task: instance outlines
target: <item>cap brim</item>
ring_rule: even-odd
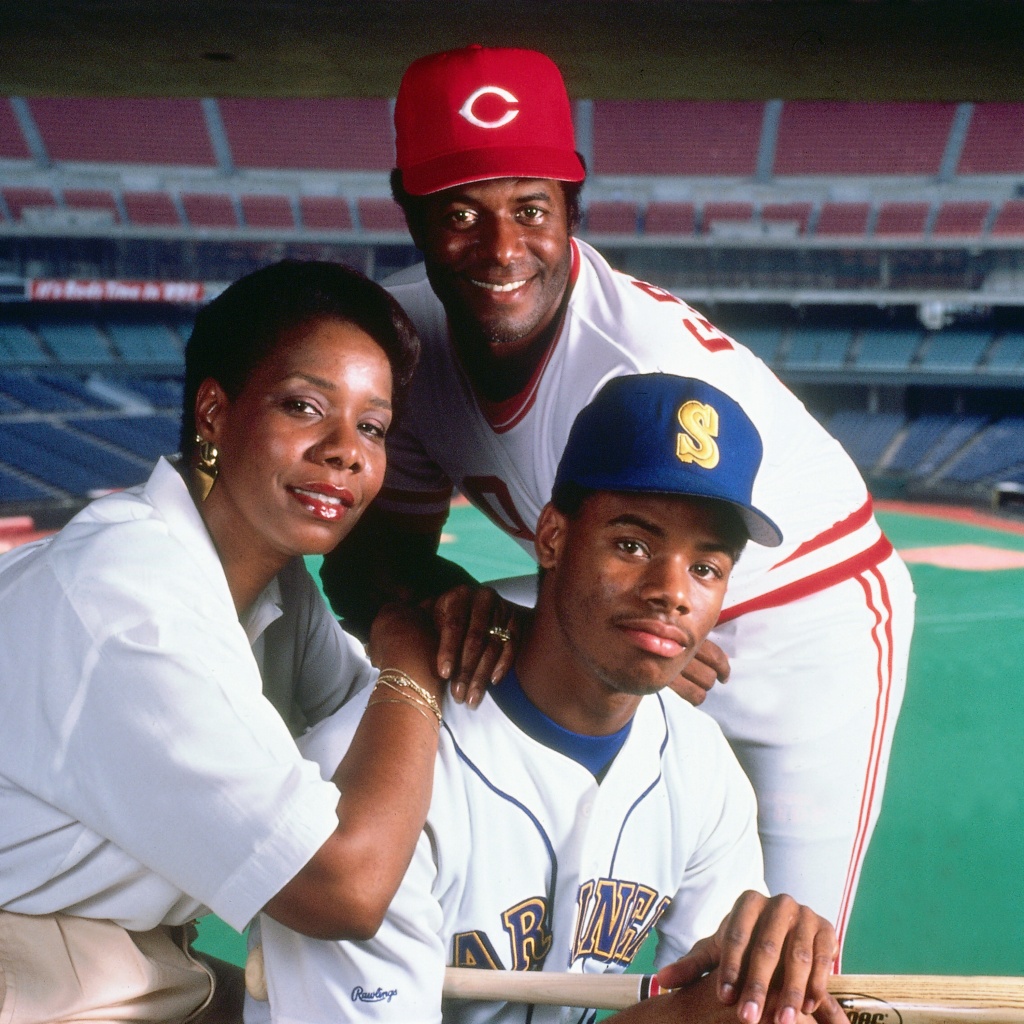
[[[423,196],[473,182],[503,178],[537,178],[573,182],[584,181],[585,169],[576,153],[552,148],[515,146],[506,148],[492,148],[463,151],[447,155],[407,167],[401,167],[403,188],[411,195]]]

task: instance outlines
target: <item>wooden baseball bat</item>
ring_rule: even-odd
[[[829,979],[829,989],[854,1024],[952,1024],[972,1022],[979,1024],[1024,1024],[1024,978],[978,976],[879,975],[836,975]],[[661,993],[654,976],[631,974],[577,974],[550,972],[519,972],[447,968],[443,994],[449,998],[472,999],[558,1005],[596,1009],[622,1009]]]
[[[1024,977],[897,975],[836,975],[829,979],[829,988],[853,1024],[1024,1024]],[[448,967],[446,971],[443,995],[450,998],[557,1005],[606,1010],[622,1009],[661,993],[654,976],[633,974],[589,974],[498,971]],[[253,999],[268,999],[261,947],[253,948],[246,964],[246,986]]]

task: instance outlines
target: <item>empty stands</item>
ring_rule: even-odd
[[[596,201],[589,204],[585,219],[585,230],[594,234],[635,234],[638,227],[638,205],[634,202]]]
[[[1024,199],[1011,199],[1002,204],[997,214],[991,229],[992,237],[1017,238],[1024,238]]]
[[[288,196],[263,194],[242,194],[241,205],[245,226],[252,227],[293,229],[296,227],[291,201]]]
[[[919,364],[920,369],[943,372],[970,371],[976,367],[988,347],[992,342],[992,335],[991,331],[947,329],[930,335],[927,339]]]
[[[1000,337],[995,343],[986,363],[983,369],[995,373],[1024,373],[1024,333],[1015,333],[1009,332]]]
[[[975,237],[981,235],[991,207],[988,201],[946,201],[940,206],[932,230],[933,238]]]
[[[689,236],[695,233],[695,211],[694,204],[688,202],[652,201],[647,207],[644,220],[644,232],[648,235]]]
[[[895,413],[880,413],[872,414],[862,411],[842,411],[834,414],[827,423],[827,429],[840,442],[857,465],[865,470],[873,468],[893,441],[904,422],[903,416]]]
[[[599,100],[593,104],[593,173],[614,175],[751,176],[755,171],[764,111],[764,103],[736,101],[714,102],[682,101],[621,101]]]
[[[880,205],[874,231],[877,237],[923,237],[930,206],[927,202],[885,202]]]
[[[908,369],[921,342],[923,332],[916,330],[866,330],[861,333],[852,364],[862,369],[900,371]]]
[[[890,472],[906,473],[914,469],[943,435],[954,424],[954,418],[949,415],[925,415],[919,417],[910,423],[901,440],[899,446],[889,459],[886,468]]]
[[[347,98],[329,99],[276,98],[272,99],[222,99],[218,101],[234,165],[241,168],[267,168],[344,171],[367,170],[389,171],[393,163],[392,125],[388,100]]]
[[[981,481],[1024,463],[1024,417],[1007,417],[985,428],[969,447],[965,448],[946,468],[941,475],[946,480],[962,483]]]
[[[406,225],[401,208],[390,198],[375,198],[369,197],[359,199],[357,206],[359,219],[363,230],[374,232],[406,232]]]
[[[974,104],[970,125],[958,166],[958,173],[962,175],[1019,174],[1024,173],[1024,103],[1008,103],[990,102]]]
[[[937,175],[955,112],[955,103],[789,101],[784,104],[779,126],[774,168],[775,175]]]
[[[158,165],[215,166],[216,160],[199,99],[139,98],[44,97],[29,99],[28,105],[49,156],[54,161]]]
[[[9,160],[28,160],[31,154],[9,99],[5,98],[0,103],[0,159]]]
[[[789,350],[785,360],[786,367],[790,369],[806,370],[817,369],[837,369],[845,365],[853,334],[852,330],[845,328],[811,328],[799,327],[793,329],[790,338]]]

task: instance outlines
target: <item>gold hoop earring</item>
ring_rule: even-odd
[[[194,477],[201,501],[205,502],[209,496],[217,477],[219,469],[218,465],[219,451],[213,443],[205,440],[198,433],[195,438],[197,445],[198,463],[194,468]]]

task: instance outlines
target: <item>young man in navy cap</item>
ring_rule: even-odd
[[[734,400],[701,381],[654,373],[614,378],[575,420],[558,470],[552,501],[540,512],[535,541],[541,576],[536,611],[510,672],[471,710],[447,698],[428,820],[409,871],[375,939],[355,944],[312,941],[264,917],[261,923],[271,1014],[278,1021],[456,1022],[460,1024],[567,1020],[565,1008],[441,1000],[444,965],[523,971],[621,972],[653,931],[664,986],[691,981],[718,961],[721,968],[696,988],[649,1002],[622,1015],[625,1020],[758,1021],[795,1024],[804,1010],[816,1009],[821,1024],[845,1024],[843,1013],[826,992],[836,940],[832,925],[788,897],[766,898],[752,790],[716,723],[664,688],[679,674],[718,618],[730,574],[748,539],[777,549],[782,539],[778,528],[751,500],[761,454],[759,433]],[[358,699],[299,741],[329,777],[343,754],[362,709]],[[766,1002],[775,967],[783,981]],[[260,1010],[249,1001],[250,1022]]]
[[[614,271],[592,247],[574,237],[585,170],[575,152],[570,104],[557,67],[534,51],[472,47],[422,58],[405,72],[395,107],[397,162],[392,184],[425,263],[391,290],[415,321],[423,351],[406,411],[389,437],[389,473],[376,507],[324,565],[323,580],[336,609],[357,627],[388,597],[433,597],[467,578],[436,552],[454,486],[530,552],[573,419],[609,378],[658,370],[706,380],[736,399],[757,426],[766,449],[756,497],[786,534],[782,548],[749,551],[733,574],[720,623],[676,687],[705,709],[719,722],[756,790],[769,889],[792,893],[828,916],[844,934],[867,844],[878,814],[895,723],[902,699],[913,618],[913,593],[907,571],[876,523],[863,481],[847,455],[761,361],[672,294]],[[461,590],[445,606],[475,608],[472,629],[506,625],[508,610]],[[712,425],[695,425],[698,435],[713,437]],[[456,668],[455,694],[465,689]]]

